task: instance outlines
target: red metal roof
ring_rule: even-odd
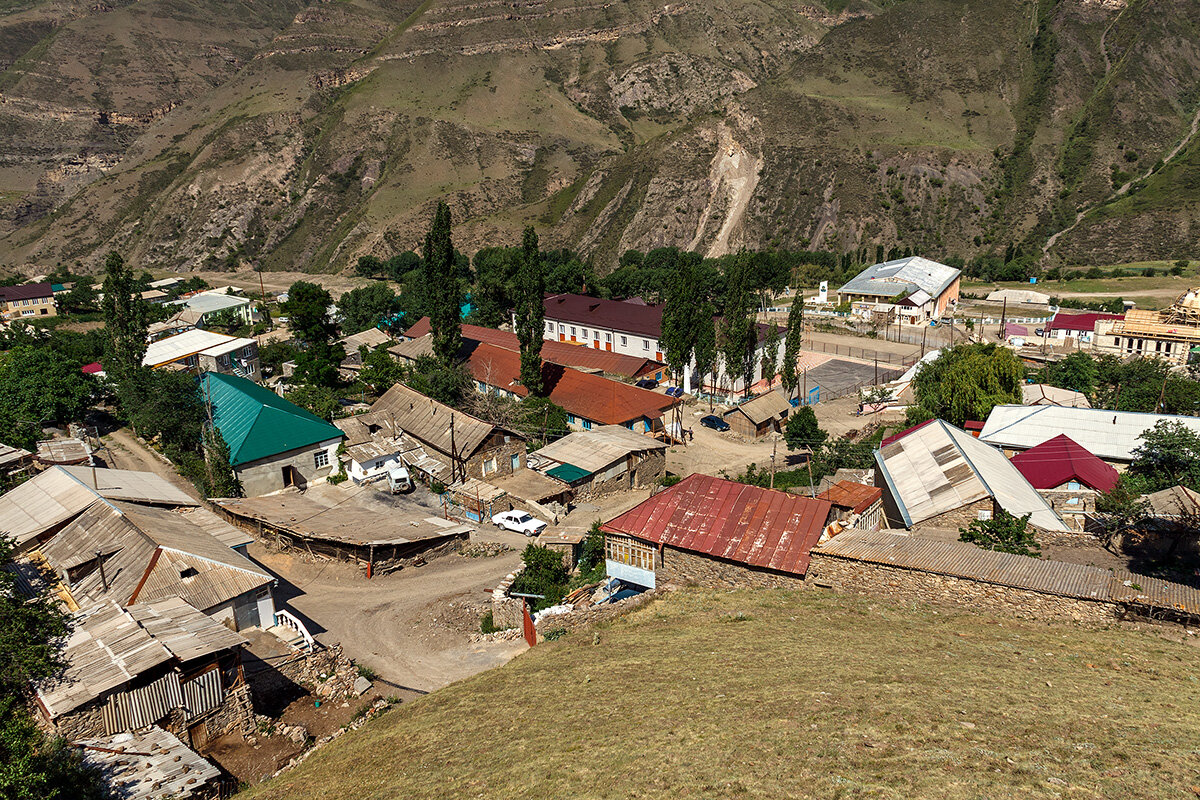
[[[810,550],[818,543],[832,507],[828,500],[807,498],[699,474],[694,474],[601,526],[603,530],[757,567],[803,576],[808,567]]]
[[[41,299],[53,297],[52,285],[47,282],[14,286],[0,287],[0,298],[10,301],[28,299]]]
[[[598,423],[621,425],[644,418],[655,419],[661,417],[664,411],[683,401],[655,392],[642,389],[597,375],[543,361],[542,380],[550,400],[572,414]],[[522,397],[528,394],[526,387],[519,384],[520,364],[518,353],[488,344],[475,342],[465,345],[467,368],[475,380],[491,386],[504,389]]]
[[[1045,327],[1049,331],[1061,330],[1072,331],[1083,331],[1092,332],[1097,321],[1104,320],[1119,320],[1124,319],[1124,314],[1087,313],[1074,315],[1058,315]]]
[[[1074,479],[1098,492],[1109,492],[1117,483],[1119,475],[1114,468],[1064,434],[1061,434],[1013,457],[1011,461],[1035,489],[1053,489]]]
[[[630,378],[638,378],[662,369],[662,365],[657,361],[563,342],[544,340],[542,350],[542,360],[587,370],[595,370]],[[464,339],[493,345],[519,353],[519,340],[515,333],[479,326],[463,324],[460,332]],[[405,338],[416,339],[432,332],[429,317],[424,317],[404,333]]]
[[[843,480],[836,483],[828,489],[817,495],[818,499],[829,500],[834,506],[851,509],[855,513],[861,513],[882,497],[882,488],[875,487],[849,481]]]
[[[574,294],[558,294],[548,296],[543,300],[546,319],[569,321],[583,325],[622,331],[659,338],[661,334],[662,305],[609,300]]]

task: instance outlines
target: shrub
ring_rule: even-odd
[[[1041,554],[1032,529],[1028,527],[1029,513],[1021,517],[1016,517],[999,508],[991,519],[973,521],[966,527],[960,529],[960,541],[975,544],[985,549],[1035,557]]]

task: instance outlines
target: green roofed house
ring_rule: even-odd
[[[247,496],[261,496],[293,486],[302,488],[312,481],[327,477],[337,464],[337,449],[344,435],[338,428],[247,379],[208,371],[200,380],[202,395],[211,406],[214,424],[229,446],[230,460]]]

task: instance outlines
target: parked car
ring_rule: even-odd
[[[392,494],[397,494],[406,493],[413,490],[414,487],[408,469],[404,467],[390,469],[387,474],[387,478],[389,489]]]
[[[673,397],[682,397],[684,393],[682,387],[672,387],[674,386],[666,388],[666,395]]]
[[[492,521],[499,529],[521,533],[530,537],[538,535],[549,525],[545,522],[537,519],[526,512],[515,509],[499,513],[492,517]]]
[[[1044,330],[1043,328],[1039,328],[1035,330],[1035,336],[1040,338],[1044,336]]]
[[[655,389],[658,385],[658,381],[651,378],[645,378],[637,381],[635,384],[636,387],[644,389]]]
[[[700,418],[700,424],[705,427],[718,431],[728,431],[731,427],[725,420],[718,416],[714,415],[708,415]]]

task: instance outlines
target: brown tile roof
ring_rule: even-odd
[[[659,338],[661,334],[662,305],[633,303],[626,301],[609,300],[574,294],[559,294],[546,297],[543,303],[546,319],[570,321],[586,326],[605,328]]]
[[[626,422],[660,418],[665,411],[681,401],[663,394],[642,389],[599,376],[548,362],[543,362],[542,379],[550,400],[571,414],[602,424],[622,425]],[[520,367],[518,353],[483,343],[468,348],[467,367],[475,380],[513,393],[520,397],[528,396],[528,389],[519,383]]]
[[[831,507],[828,500],[807,498],[694,473],[679,483],[602,525],[603,530],[749,565],[803,576],[807,568],[810,552],[822,536]]]
[[[8,302],[27,299],[47,299],[53,297],[52,285],[48,283],[34,283],[24,285],[0,287],[0,297]]]

